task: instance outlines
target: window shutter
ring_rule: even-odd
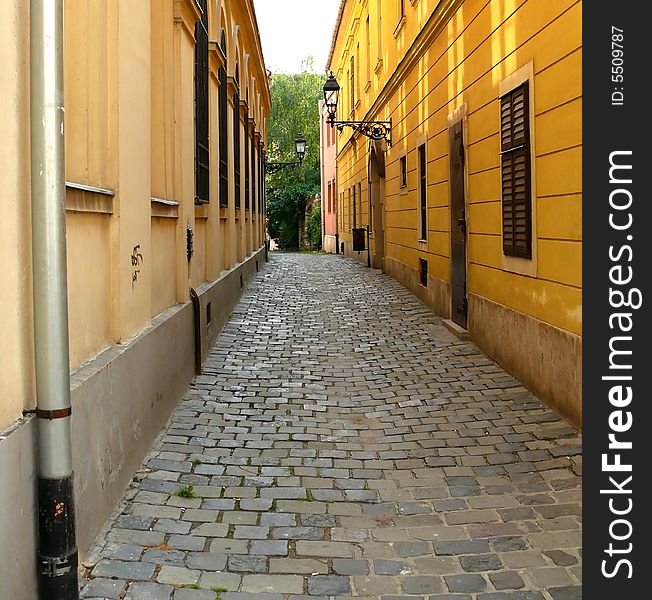
[[[196,23],[195,30],[196,43],[195,50],[195,173],[196,182],[195,199],[196,204],[206,204],[209,200],[209,115],[208,56],[208,17],[206,0],[200,0],[199,5],[202,10],[202,19]]]
[[[246,112],[245,117],[244,154],[244,168],[245,172],[244,176],[245,180],[245,192],[244,196],[245,200],[245,210],[249,210],[250,198],[250,163],[249,150],[250,152],[249,144],[248,117]]]
[[[235,203],[235,208],[240,210],[241,202],[241,168],[240,145],[241,140],[240,105],[240,101],[239,94],[234,94],[233,119],[234,155]]]
[[[503,251],[505,255],[526,258],[532,257],[531,208],[531,186],[528,83],[527,82],[501,98],[501,161],[503,229]]]
[[[224,208],[228,207],[229,184],[228,181],[228,115],[227,73],[225,67],[221,66],[218,71],[218,82],[219,86],[218,99],[219,121],[219,155],[220,159],[219,174],[219,179],[220,207]],[[226,39],[224,30],[222,30],[220,46],[226,58]]]

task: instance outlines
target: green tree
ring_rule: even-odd
[[[271,81],[272,110],[268,126],[268,161],[273,162],[291,162],[297,160],[294,141],[297,134],[301,132],[309,143],[302,165],[294,168],[288,167],[267,177],[269,233],[272,238],[279,238],[280,247],[286,249],[297,249],[299,239],[299,228],[305,211],[307,198],[320,192],[320,138],[318,101],[322,97],[323,77],[313,72],[312,60],[308,59],[304,64],[303,73],[289,75],[285,74],[273,75]]]
[[[312,250],[321,250],[322,246],[322,240],[321,209],[321,202],[316,202],[312,210],[308,223],[308,232],[310,237],[311,247]]]

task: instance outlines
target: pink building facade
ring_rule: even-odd
[[[321,169],[321,195],[322,201],[321,205],[322,219],[322,247],[324,251],[336,254],[339,250],[337,227],[338,223],[337,206],[336,149],[336,141],[335,128],[327,124],[325,104],[320,100],[320,147]]]

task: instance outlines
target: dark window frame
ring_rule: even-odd
[[[219,124],[219,193],[220,195],[219,204],[221,208],[227,208],[229,201],[229,188],[228,173],[229,169],[228,140],[228,84],[226,66],[220,66],[218,70],[218,108],[219,114],[218,118]],[[220,46],[226,59],[226,38],[225,31],[222,29]]]
[[[233,134],[234,156],[234,183],[235,190],[234,197],[236,210],[241,209],[241,158],[240,154],[241,138],[240,100],[239,94],[236,90],[233,101]],[[239,75],[238,67],[236,64],[236,83],[238,83]]]
[[[419,183],[419,187],[420,233],[419,241],[427,241],[427,212],[428,208],[427,201],[427,163],[426,144],[424,143],[418,146]]]
[[[407,155],[400,156],[400,187],[403,188],[407,187]]]
[[[210,181],[209,164],[210,160],[209,141],[209,123],[210,119],[209,102],[209,92],[208,53],[209,45],[207,0],[198,0],[198,4],[202,12],[202,18],[195,25],[195,67],[194,71],[195,91],[195,204],[200,205],[209,203],[210,197]]]
[[[502,96],[500,102],[501,173],[502,237],[504,255],[524,259],[532,259],[532,234],[531,159],[530,106],[529,81],[525,81]]]

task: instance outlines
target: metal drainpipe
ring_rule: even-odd
[[[38,473],[39,541],[37,554],[40,598],[44,600],[78,600],[77,552],[75,537],[75,520],[70,419],[71,419],[67,293],[65,181],[64,169],[63,90],[63,0],[32,0],[30,9],[31,93],[31,173],[34,328],[38,431]]]

